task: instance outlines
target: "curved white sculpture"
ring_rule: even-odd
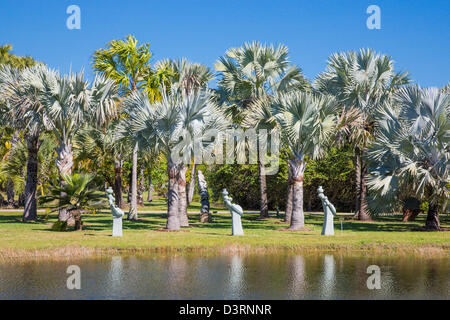
[[[334,235],[334,226],[333,219],[336,214],[336,210],[333,204],[331,204],[326,196],[324,195],[322,186],[319,186],[318,190],[317,188],[318,196],[322,202],[324,213],[324,222],[322,231],[321,235]]]
[[[110,206],[112,215],[113,215],[113,229],[112,236],[114,237],[119,236],[117,237],[122,237],[122,217],[124,216],[124,212],[118,207],[116,206],[112,188],[108,188],[106,191],[106,194],[108,198],[108,202]]]
[[[232,235],[244,235],[243,229],[242,226],[241,217],[243,214],[243,210],[241,206],[232,203],[232,198],[228,196],[228,193],[226,189],[223,189],[222,193],[225,204],[228,208],[229,209],[232,216]]]

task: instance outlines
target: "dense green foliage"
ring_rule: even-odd
[[[321,201],[317,198],[317,187],[322,185],[329,199],[336,207],[339,212],[354,212],[354,180],[353,150],[349,147],[343,148],[331,148],[330,152],[322,160],[310,160],[306,167],[304,181],[305,207],[307,211],[322,211]],[[234,200],[245,208],[255,210],[259,209],[258,185],[258,170],[257,165],[216,165],[209,168],[205,174],[210,184],[212,192],[212,198],[216,201],[220,199],[222,189],[227,188]],[[287,177],[288,179],[286,156],[281,152],[279,172],[275,175],[267,176],[269,210],[276,210],[277,205],[282,212],[285,208],[287,193]]]

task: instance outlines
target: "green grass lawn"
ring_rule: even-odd
[[[384,253],[431,254],[448,255],[450,247],[450,232],[418,232],[411,229],[424,225],[424,217],[420,216],[416,222],[405,223],[400,221],[399,217],[383,217],[374,222],[343,221],[343,231],[340,230],[340,217],[335,218],[335,237],[320,236],[323,215],[306,215],[306,225],[313,231],[305,232],[279,231],[287,227],[280,218],[273,217],[265,220],[258,220],[256,214],[246,214],[243,219],[244,237],[231,237],[231,215],[223,213],[213,214],[214,223],[199,223],[199,214],[190,214],[190,227],[184,232],[169,232],[157,231],[165,227],[166,215],[155,213],[140,213],[138,221],[123,221],[124,236],[121,238],[111,237],[112,219],[110,214],[83,215],[84,226],[82,231],[55,232],[51,230],[52,223],[56,221],[56,215],[50,215],[47,221],[32,223],[20,222],[21,212],[1,212],[0,217],[0,256],[53,255],[79,255],[96,253],[139,252],[164,252],[197,251],[223,252],[240,250],[247,251],[293,250],[291,251],[338,250]],[[158,200],[146,206],[144,210],[166,210],[164,200]],[[450,219],[443,215],[441,222],[443,226],[450,227]],[[188,211],[197,211],[200,205],[194,202]],[[211,211],[224,209],[217,205],[212,207]]]

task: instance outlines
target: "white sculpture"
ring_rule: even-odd
[[[112,236],[115,237],[122,237],[122,217],[124,216],[124,212],[118,207],[116,206],[112,188],[108,188],[106,191],[106,194],[108,198],[108,202],[110,206],[112,215],[113,215],[113,229]]]
[[[244,235],[244,233],[242,227],[241,217],[243,214],[243,210],[241,206],[232,203],[232,198],[228,196],[228,193],[226,189],[223,189],[222,193],[225,204],[228,208],[229,209],[232,216],[232,235]]]
[[[336,210],[334,206],[329,202],[328,198],[324,195],[322,186],[318,186],[320,187],[317,189],[318,195],[318,197],[321,199],[324,212],[324,220],[322,232],[321,234],[324,235],[334,235],[334,226],[333,219],[336,214]]]

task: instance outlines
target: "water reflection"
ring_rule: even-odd
[[[323,257],[323,267],[322,278],[320,286],[320,294],[321,298],[328,299],[333,297],[333,293],[335,284],[335,263],[333,255],[328,254]]]
[[[300,299],[304,298],[307,294],[306,288],[307,288],[306,284],[305,265],[305,258],[299,255],[295,255],[289,260],[288,269],[291,275],[289,278],[289,292],[290,290],[289,297],[291,299]]]
[[[242,289],[245,285],[245,281],[243,277],[244,272],[244,268],[243,259],[238,255],[233,255],[231,258],[229,273],[228,284],[228,296],[232,299],[241,299]]]
[[[123,280],[123,258],[120,256],[116,256],[111,258],[110,269],[108,274],[106,283],[109,284],[109,290],[114,291],[119,291],[121,286],[122,286]]]
[[[186,280],[188,269],[188,265],[185,257],[181,256],[177,256],[168,259],[167,274],[166,283],[167,287],[168,295],[173,297],[176,299],[182,299],[184,295],[181,295],[184,290],[187,280]]]
[[[272,254],[270,255],[239,255],[203,257],[199,256],[117,256],[109,258],[62,262],[45,261],[25,263],[0,263],[0,299],[6,299],[312,299],[449,299],[450,273],[450,259],[389,258],[383,257],[351,257],[343,255],[307,255]],[[71,263],[81,267],[82,290],[68,290],[66,286],[67,268]],[[368,277],[367,270],[368,265],[378,265],[381,269],[381,290],[368,290],[366,283]]]

